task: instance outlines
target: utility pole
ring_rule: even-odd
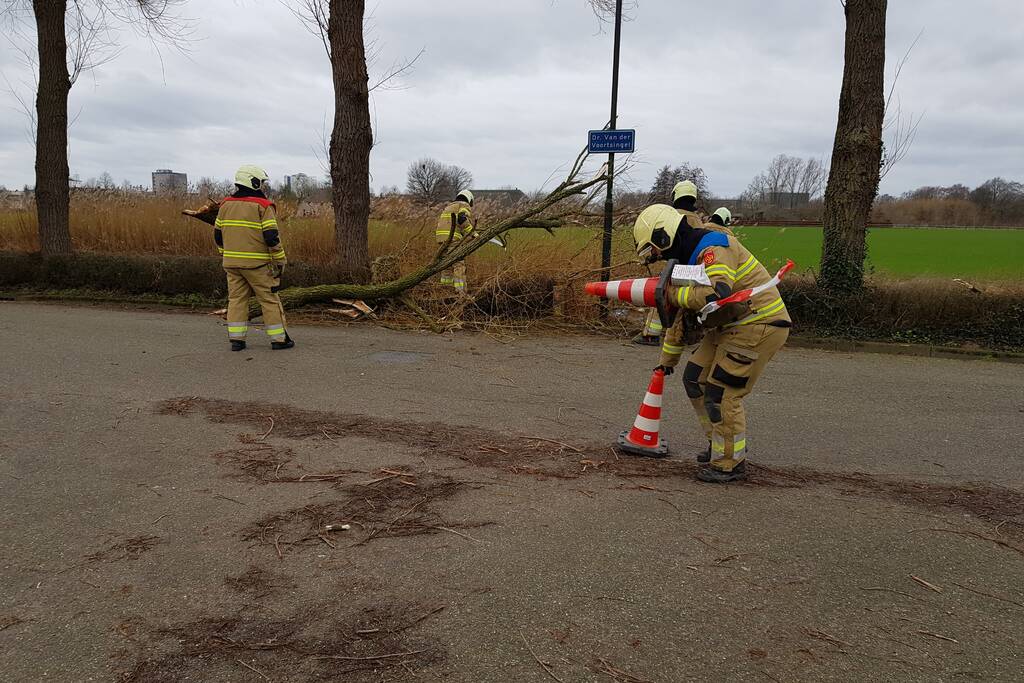
[[[605,212],[602,245],[602,279],[606,280],[610,279],[612,236],[613,204],[614,152],[608,154],[608,176],[606,198],[604,208]],[[615,130],[617,121],[617,102],[621,25],[623,0],[616,0],[616,7],[614,37],[611,102],[610,120],[608,126],[609,130]],[[607,309],[603,309],[602,316],[607,314]]]

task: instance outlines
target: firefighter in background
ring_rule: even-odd
[[[695,410],[709,442],[708,451],[697,460],[709,463],[698,470],[698,479],[710,482],[726,482],[745,478],[745,458],[747,450],[746,423],[742,400],[753,388],[767,364],[788,338],[791,320],[777,287],[771,287],[745,303],[730,304],[712,313],[704,323],[706,331],[702,341],[688,361],[682,373],[683,386]],[[653,205],[642,211],[633,227],[638,256],[655,260],[676,259],[685,264],[703,264],[712,286],[668,286],[665,303],[683,310],[699,311],[709,302],[726,297],[734,291],[755,287],[770,280],[772,276],[736,238],[709,230],[700,222],[665,205]],[[681,357],[682,318],[681,314],[666,334],[659,367],[670,375]]]
[[[731,237],[735,237],[731,228],[732,220],[731,212],[725,207],[719,207],[712,215],[704,227],[708,229],[724,233]]]
[[[698,194],[698,187],[691,181],[687,180],[676,183],[672,193],[673,206],[681,215],[689,216],[698,221],[703,223],[703,219],[697,211],[696,205]],[[639,345],[657,346],[661,345],[662,326],[655,310],[648,311],[643,331],[631,341]],[[731,221],[731,215],[728,210],[723,207],[716,211],[710,222],[705,224],[706,228],[733,235],[728,226]],[[724,216],[718,213],[724,211]],[[717,223],[715,216],[719,216]]]
[[[445,206],[438,219],[435,232],[437,244],[449,244],[448,251],[461,239],[474,237],[475,231],[475,222],[472,215],[472,210],[474,199],[472,192],[467,189],[459,192],[454,201]],[[441,272],[441,284],[453,286],[456,292],[461,295],[466,295],[466,270],[465,263],[461,261],[450,268]]]
[[[278,293],[280,286],[280,277],[286,262],[286,254],[280,237],[276,216],[275,205],[266,195],[268,175],[262,168],[245,164],[235,174],[236,191],[221,202],[215,224],[214,237],[222,257],[227,279],[228,295],[228,333],[232,351],[240,351],[246,348],[246,337],[248,329],[250,296],[255,296],[261,306],[265,331],[270,338],[272,350],[290,349],[295,345],[287,333],[284,314]]]

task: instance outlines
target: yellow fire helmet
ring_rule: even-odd
[[[460,191],[456,197],[456,201],[461,198],[465,201],[471,206],[473,205],[474,199],[473,193],[467,189]]]
[[[240,167],[235,175],[235,183],[253,190],[260,190],[269,178],[265,170],[260,167],[255,165],[248,164]]]
[[[723,226],[729,226],[731,223],[731,212],[725,207],[721,207],[716,209],[712,216],[717,216],[721,219]]]
[[[652,257],[656,248],[659,253],[669,248],[672,244],[683,218],[673,207],[663,204],[655,204],[644,209],[637,218],[633,230],[633,234],[636,245],[636,252],[642,259],[646,260]]]
[[[672,197],[673,203],[681,197],[692,197],[696,199],[698,195],[697,187],[692,181],[686,180],[677,183],[674,187]]]

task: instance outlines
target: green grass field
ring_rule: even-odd
[[[984,281],[1024,281],[1024,229],[890,228],[874,228],[869,231],[868,273],[898,279],[921,278],[960,278]],[[790,258],[797,264],[797,272],[819,269],[823,230],[813,227],[767,227],[747,226],[736,229],[739,239],[772,271]],[[551,251],[560,255],[581,254],[583,262],[597,261],[600,245],[599,228],[570,228],[558,229],[553,238],[540,231],[514,231],[509,241],[516,247],[549,243]],[[629,261],[633,248],[631,234],[627,228],[615,232],[613,262]],[[487,249],[475,258],[498,261],[503,258],[500,251]]]
[[[917,277],[954,277],[996,280],[1024,280],[1024,230],[929,228],[874,228],[869,231],[868,248],[868,267],[878,274],[900,278]],[[816,270],[820,260],[822,233],[821,228],[805,227],[751,227],[738,228],[739,239],[770,269],[790,258],[796,262],[798,272],[810,267]]]

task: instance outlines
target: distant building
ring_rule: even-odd
[[[158,169],[152,173],[152,186],[154,194],[161,195],[170,195],[185,194],[188,189],[188,183],[187,174],[175,172],[169,169]]]
[[[297,188],[308,186],[311,179],[307,174],[301,173],[296,173],[296,174],[284,176],[284,185],[287,192],[294,192]]]

